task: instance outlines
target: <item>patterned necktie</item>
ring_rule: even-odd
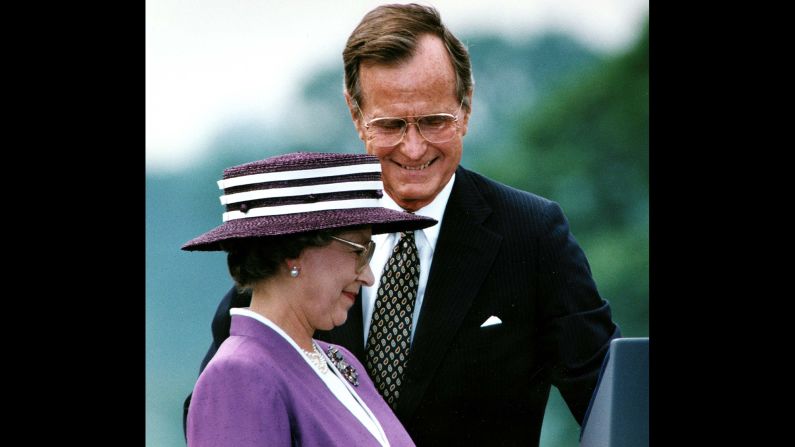
[[[409,351],[413,311],[419,283],[420,267],[417,248],[413,232],[403,233],[386,264],[379,285],[367,341],[366,367],[378,390],[392,408],[396,408]]]

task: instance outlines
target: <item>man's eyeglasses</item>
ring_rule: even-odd
[[[376,246],[375,242],[371,240],[367,242],[367,245],[363,245],[335,236],[331,236],[331,238],[356,249],[357,257],[356,273],[361,273],[369,263],[373,255]]]
[[[424,139],[433,144],[445,143],[453,139],[457,131],[459,114],[463,103],[463,99],[455,115],[443,113],[416,116],[398,117],[382,117],[372,119],[364,124],[369,140],[377,147],[391,147],[400,143],[405,135],[409,125],[416,125],[420,134]],[[409,122],[408,118],[414,118],[414,122]],[[363,117],[360,107],[358,113]]]

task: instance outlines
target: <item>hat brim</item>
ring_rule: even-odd
[[[371,225],[372,234],[412,231],[434,225],[438,222],[434,219],[405,212],[401,212],[380,207],[366,208],[340,209],[281,215],[256,217],[231,220],[185,243],[181,248],[187,251],[218,251],[223,250],[220,243],[227,240],[275,236],[321,230],[339,229],[367,225]]]

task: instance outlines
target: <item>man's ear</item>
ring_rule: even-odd
[[[468,99],[469,105],[469,109],[464,115],[461,121],[461,135],[462,137],[466,135],[468,129],[468,125],[469,119],[471,115],[473,103],[472,100],[473,96],[473,92],[474,86],[469,89],[466,95]]]
[[[366,142],[366,136],[364,127],[361,121],[361,115],[359,110],[350,94],[346,91],[344,91],[345,100],[350,112],[352,121],[361,140]]]

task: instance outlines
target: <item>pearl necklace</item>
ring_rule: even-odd
[[[311,352],[303,349],[301,349],[305,355],[315,367],[319,370],[322,375],[328,372],[328,366],[325,357],[318,347],[316,343],[313,342],[313,351]]]

